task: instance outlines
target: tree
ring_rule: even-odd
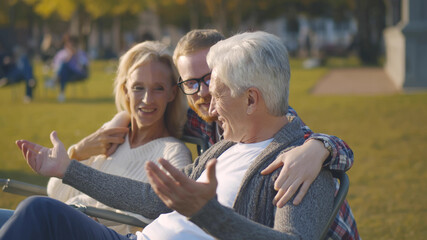
[[[385,27],[385,5],[383,0],[356,0],[357,8],[358,32],[357,36],[359,48],[359,56],[362,62],[366,64],[378,64],[379,57],[381,53],[381,48],[382,32]]]
[[[119,0],[0,0],[0,23],[12,25],[20,18],[18,13],[22,12],[22,7],[16,7],[23,4],[31,6],[31,10],[44,19],[58,18],[64,21],[70,21],[71,29],[79,34],[85,35],[92,24],[102,26],[101,22],[107,20],[113,28],[116,44],[118,44],[122,25],[122,19],[131,16],[136,16],[143,11],[149,9],[157,14],[161,20],[162,25],[174,25],[186,31],[195,28],[217,28],[227,36],[232,33],[244,30],[254,30],[262,22],[282,16],[286,17],[289,23],[293,23],[290,28],[296,31],[298,30],[298,14],[304,14],[308,17],[331,17],[338,21],[346,19],[350,14],[357,17],[358,25],[357,44],[360,58],[364,63],[376,64],[381,53],[381,41],[382,31],[385,26],[385,9],[384,0],[266,0],[260,1],[254,0]]]

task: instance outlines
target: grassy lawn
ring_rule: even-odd
[[[317,80],[327,73],[328,67],[309,70],[302,69],[300,61],[292,61],[292,73],[290,102],[302,118],[314,131],[339,136],[348,143],[355,153],[355,164],[349,172],[350,180],[350,190],[347,198],[355,215],[362,238],[367,239],[424,239],[427,234],[427,162],[425,158],[427,154],[427,92],[378,96],[315,96],[308,94]],[[30,104],[23,104],[24,85],[19,85],[0,89],[0,178],[11,178],[43,185],[48,179],[36,175],[27,166],[14,143],[16,139],[28,139],[50,147],[49,133],[56,129],[60,138],[67,147],[97,129],[103,123],[111,118],[115,112],[112,90],[115,63],[107,62],[94,62],[91,67],[91,77],[87,82],[69,86],[66,93],[67,101],[60,105],[56,100],[56,91],[44,89],[40,67],[36,68],[39,84],[35,94],[35,100]],[[22,197],[0,192],[0,208],[15,208]],[[334,66],[358,65],[353,62],[349,63],[338,60],[329,63]]]

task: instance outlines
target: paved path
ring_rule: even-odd
[[[319,95],[377,95],[392,94],[401,92],[394,84],[387,75],[382,68],[344,68],[342,69],[333,69],[322,78],[317,83],[312,91],[312,94]]]

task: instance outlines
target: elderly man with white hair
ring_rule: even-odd
[[[63,239],[71,238],[86,239],[275,239],[318,239],[332,211],[335,187],[330,171],[323,169],[310,187],[305,197],[298,206],[289,202],[281,209],[271,204],[275,195],[274,182],[279,174],[280,168],[269,175],[260,175],[260,171],[273,162],[279,153],[301,145],[305,140],[297,118],[289,120],[285,117],[288,104],[290,69],[286,49],[277,37],[263,32],[238,34],[211,47],[207,60],[212,72],[210,90],[212,97],[209,112],[212,116],[217,116],[219,123],[224,130],[224,139],[211,147],[190,165],[179,171],[163,159],[158,160],[166,172],[152,162],[147,163],[146,168],[150,180],[149,184],[103,173],[90,168],[68,158],[65,148],[54,133],[50,136],[55,147],[49,149],[24,140],[17,142],[29,164],[40,175],[61,177],[64,183],[68,184],[108,205],[156,219],[141,232],[122,236],[55,200],[38,197],[25,200],[18,208],[14,215],[0,230],[0,239],[24,238]]]

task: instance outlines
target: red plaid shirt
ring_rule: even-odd
[[[335,136],[318,133],[313,133],[309,127],[302,123],[301,128],[305,134],[306,141],[310,139],[317,139],[329,143],[332,150],[330,157],[325,161],[324,166],[328,167],[332,170],[338,170],[347,171],[353,164],[354,158],[352,150],[349,147],[344,141]],[[355,240],[360,239],[355,220],[347,200],[345,200],[328,233],[327,238],[330,239],[342,239]],[[190,108],[187,113],[187,122],[184,129],[185,134],[204,138],[208,139],[210,147],[222,138],[218,131],[219,131],[218,127],[216,123],[208,123],[203,120]],[[296,112],[293,108],[289,107],[288,112],[286,116],[288,117],[298,116]],[[338,181],[335,179],[337,188],[338,189],[339,185]]]

